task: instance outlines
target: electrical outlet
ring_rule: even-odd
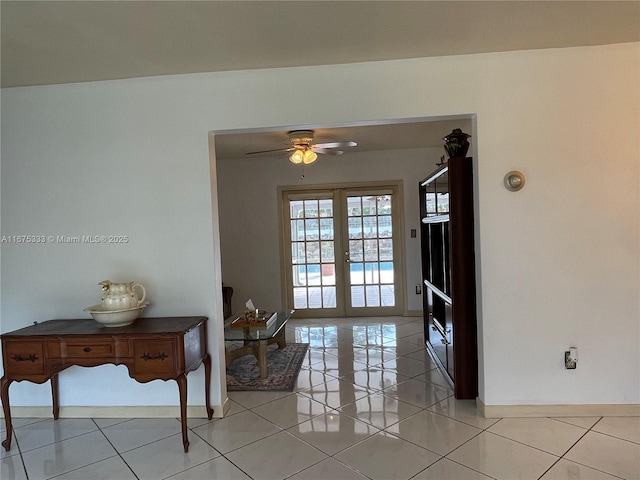
[[[568,369],[576,369],[577,365],[577,359],[575,355],[576,354],[569,351],[565,351],[565,368]]]
[[[418,284],[416,286],[415,292],[417,295],[421,294],[421,286],[422,285]]]

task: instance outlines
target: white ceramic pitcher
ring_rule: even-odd
[[[140,307],[143,305],[146,298],[146,292],[144,286],[138,282],[120,283],[114,283],[108,280],[99,283],[102,287],[103,294],[102,297],[102,305],[105,310],[113,311],[130,309]],[[137,287],[141,292],[142,295],[140,299],[136,290]]]

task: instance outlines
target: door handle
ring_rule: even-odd
[[[346,263],[350,263],[351,262],[350,260],[350,256],[349,251],[345,251],[344,254],[345,252],[345,261]]]

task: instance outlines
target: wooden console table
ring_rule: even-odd
[[[139,382],[145,383],[154,380],[176,380],[179,389],[183,447],[187,453],[189,444],[187,436],[187,373],[196,370],[203,362],[205,369],[205,393],[206,409],[209,420],[213,417],[213,410],[210,406],[210,389],[211,359],[207,352],[206,317],[168,317],[164,318],[139,318],[131,325],[123,327],[104,327],[92,319],[64,320],[51,320],[1,335],[4,375],[0,380],[0,398],[3,405],[7,435],[2,444],[7,451],[11,448],[12,426],[9,399],[9,386],[14,381],[28,381],[41,384],[51,379],[54,420],[59,417],[58,389],[58,373],[72,366],[92,367],[105,364],[126,365],[130,376]]]

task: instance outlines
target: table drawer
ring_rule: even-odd
[[[80,344],[67,344],[66,347],[68,357],[80,358],[85,357],[112,357],[115,353],[115,347],[114,343],[84,343]]]
[[[81,359],[120,358],[129,356],[129,345],[128,341],[114,338],[99,339],[93,338],[75,338],[73,339],[47,342],[47,350],[49,358],[53,358],[68,359],[66,358]]]
[[[44,374],[44,343],[40,341],[13,341],[9,340],[3,343],[4,353],[6,361],[4,365],[6,373],[15,374]]]
[[[135,340],[133,343],[135,372],[139,374],[150,373],[172,373],[176,371],[176,344],[175,340],[169,339],[164,340]]]

